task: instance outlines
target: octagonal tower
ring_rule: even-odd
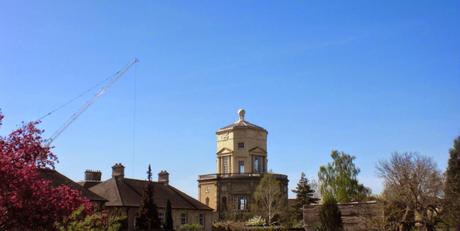
[[[281,192],[283,192],[283,200],[287,201],[287,191],[288,179],[286,175],[267,173],[268,166],[267,149],[267,130],[245,120],[245,110],[241,108],[238,112],[239,119],[235,122],[217,130],[216,135],[217,142],[216,159],[216,174],[200,175],[198,180],[199,184],[199,200],[214,209],[218,214],[218,218],[222,219],[226,219],[229,214],[236,215],[243,218],[250,208],[253,194],[263,174],[271,174],[280,181]]]

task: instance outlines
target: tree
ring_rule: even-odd
[[[254,193],[255,206],[253,209],[265,219],[266,223],[270,225],[274,220],[275,216],[280,216],[286,207],[286,203],[282,199],[281,184],[272,174],[268,173],[263,175]]]
[[[386,206],[385,211],[387,223],[393,226],[388,228],[404,230],[409,230],[415,226],[422,226],[427,230],[435,230],[435,226],[440,222],[439,209],[441,204],[441,200],[443,185],[443,178],[435,163],[431,158],[413,153],[393,153],[389,161],[380,161],[377,166],[378,175],[384,180],[384,189],[382,197]]]
[[[139,213],[136,219],[136,224],[137,228],[142,229],[159,229],[161,224],[158,217],[158,213],[156,205],[154,201],[154,196],[152,178],[151,165],[148,166],[147,177],[148,181],[144,189],[141,206],[140,205]]]
[[[291,191],[295,193],[296,193],[296,199],[294,207],[295,211],[294,212],[297,220],[301,220],[303,216],[303,206],[308,204],[317,202],[317,198],[313,198],[314,191],[311,187],[304,173],[302,171],[301,176],[301,177],[296,187],[297,188]]]
[[[321,231],[339,231],[343,230],[343,225],[341,217],[341,213],[338,207],[337,202],[334,197],[328,196],[324,199],[324,200],[322,205],[320,209],[319,215],[321,224]]]
[[[51,151],[51,148],[45,145],[41,135],[43,131],[38,129],[36,126],[38,122],[25,123],[19,128],[12,132],[6,137],[0,136],[0,230],[56,230],[55,224],[63,220],[82,205],[84,209],[84,213],[91,213],[91,207],[90,202],[82,196],[80,192],[67,186],[63,186],[53,187],[49,181],[43,179],[39,173],[39,168],[53,168],[57,158]],[[3,116],[0,112],[0,126],[3,118]]]
[[[170,231],[174,230],[173,229],[173,221],[172,214],[171,203],[169,199],[167,201],[165,212],[165,219],[163,227],[163,229]]]
[[[370,194],[370,189],[358,183],[357,176],[360,171],[353,162],[355,157],[345,153],[333,150],[331,154],[333,161],[326,166],[321,166],[318,174],[321,194],[323,199],[330,196],[335,198],[339,202],[361,201],[366,199]]]
[[[453,226],[455,230],[460,231],[460,135],[454,142],[453,147],[449,150],[450,156],[448,163],[446,174],[445,193],[445,203],[446,217],[449,224]]]

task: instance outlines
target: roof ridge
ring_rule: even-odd
[[[123,200],[123,198],[120,193],[120,189],[117,180],[118,182],[117,178],[112,178],[115,182],[116,190],[117,188],[116,192],[119,198],[122,205],[123,205],[125,204]]]
[[[124,184],[128,186],[126,187],[128,187],[132,190],[137,194],[142,197],[143,196],[143,192],[142,194],[136,190],[133,186],[128,183],[126,183]],[[126,178],[129,179],[131,178]],[[139,181],[141,181],[140,179]]]

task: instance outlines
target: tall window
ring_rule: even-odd
[[[224,195],[224,197],[222,197],[222,208],[224,211],[227,210],[227,199]]]
[[[244,173],[245,171],[244,161],[239,161],[239,173]]]
[[[205,222],[205,219],[204,214],[199,214],[199,224],[203,226],[204,226]]]
[[[230,156],[224,156],[223,159],[223,173],[225,174],[230,173]]]
[[[185,213],[181,213],[181,223],[182,225],[187,223],[187,214]]]
[[[209,206],[209,197],[206,197],[205,201],[207,206]]]
[[[247,198],[246,196],[239,196],[238,199],[238,210],[243,211],[248,209],[247,206],[248,206],[247,201],[248,203]]]
[[[164,213],[160,212],[158,215],[158,217],[161,223],[164,223]]]
[[[260,156],[254,156],[253,169],[253,170],[255,173],[259,173],[263,172],[262,163],[262,157]]]

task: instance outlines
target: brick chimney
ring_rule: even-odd
[[[101,175],[102,173],[98,170],[86,170],[85,173],[85,182],[100,182],[101,180]]]
[[[124,178],[124,168],[125,168],[121,163],[117,163],[113,166],[112,167],[112,177],[115,178]]]
[[[167,185],[169,184],[169,174],[166,170],[162,170],[158,175],[158,182]]]

